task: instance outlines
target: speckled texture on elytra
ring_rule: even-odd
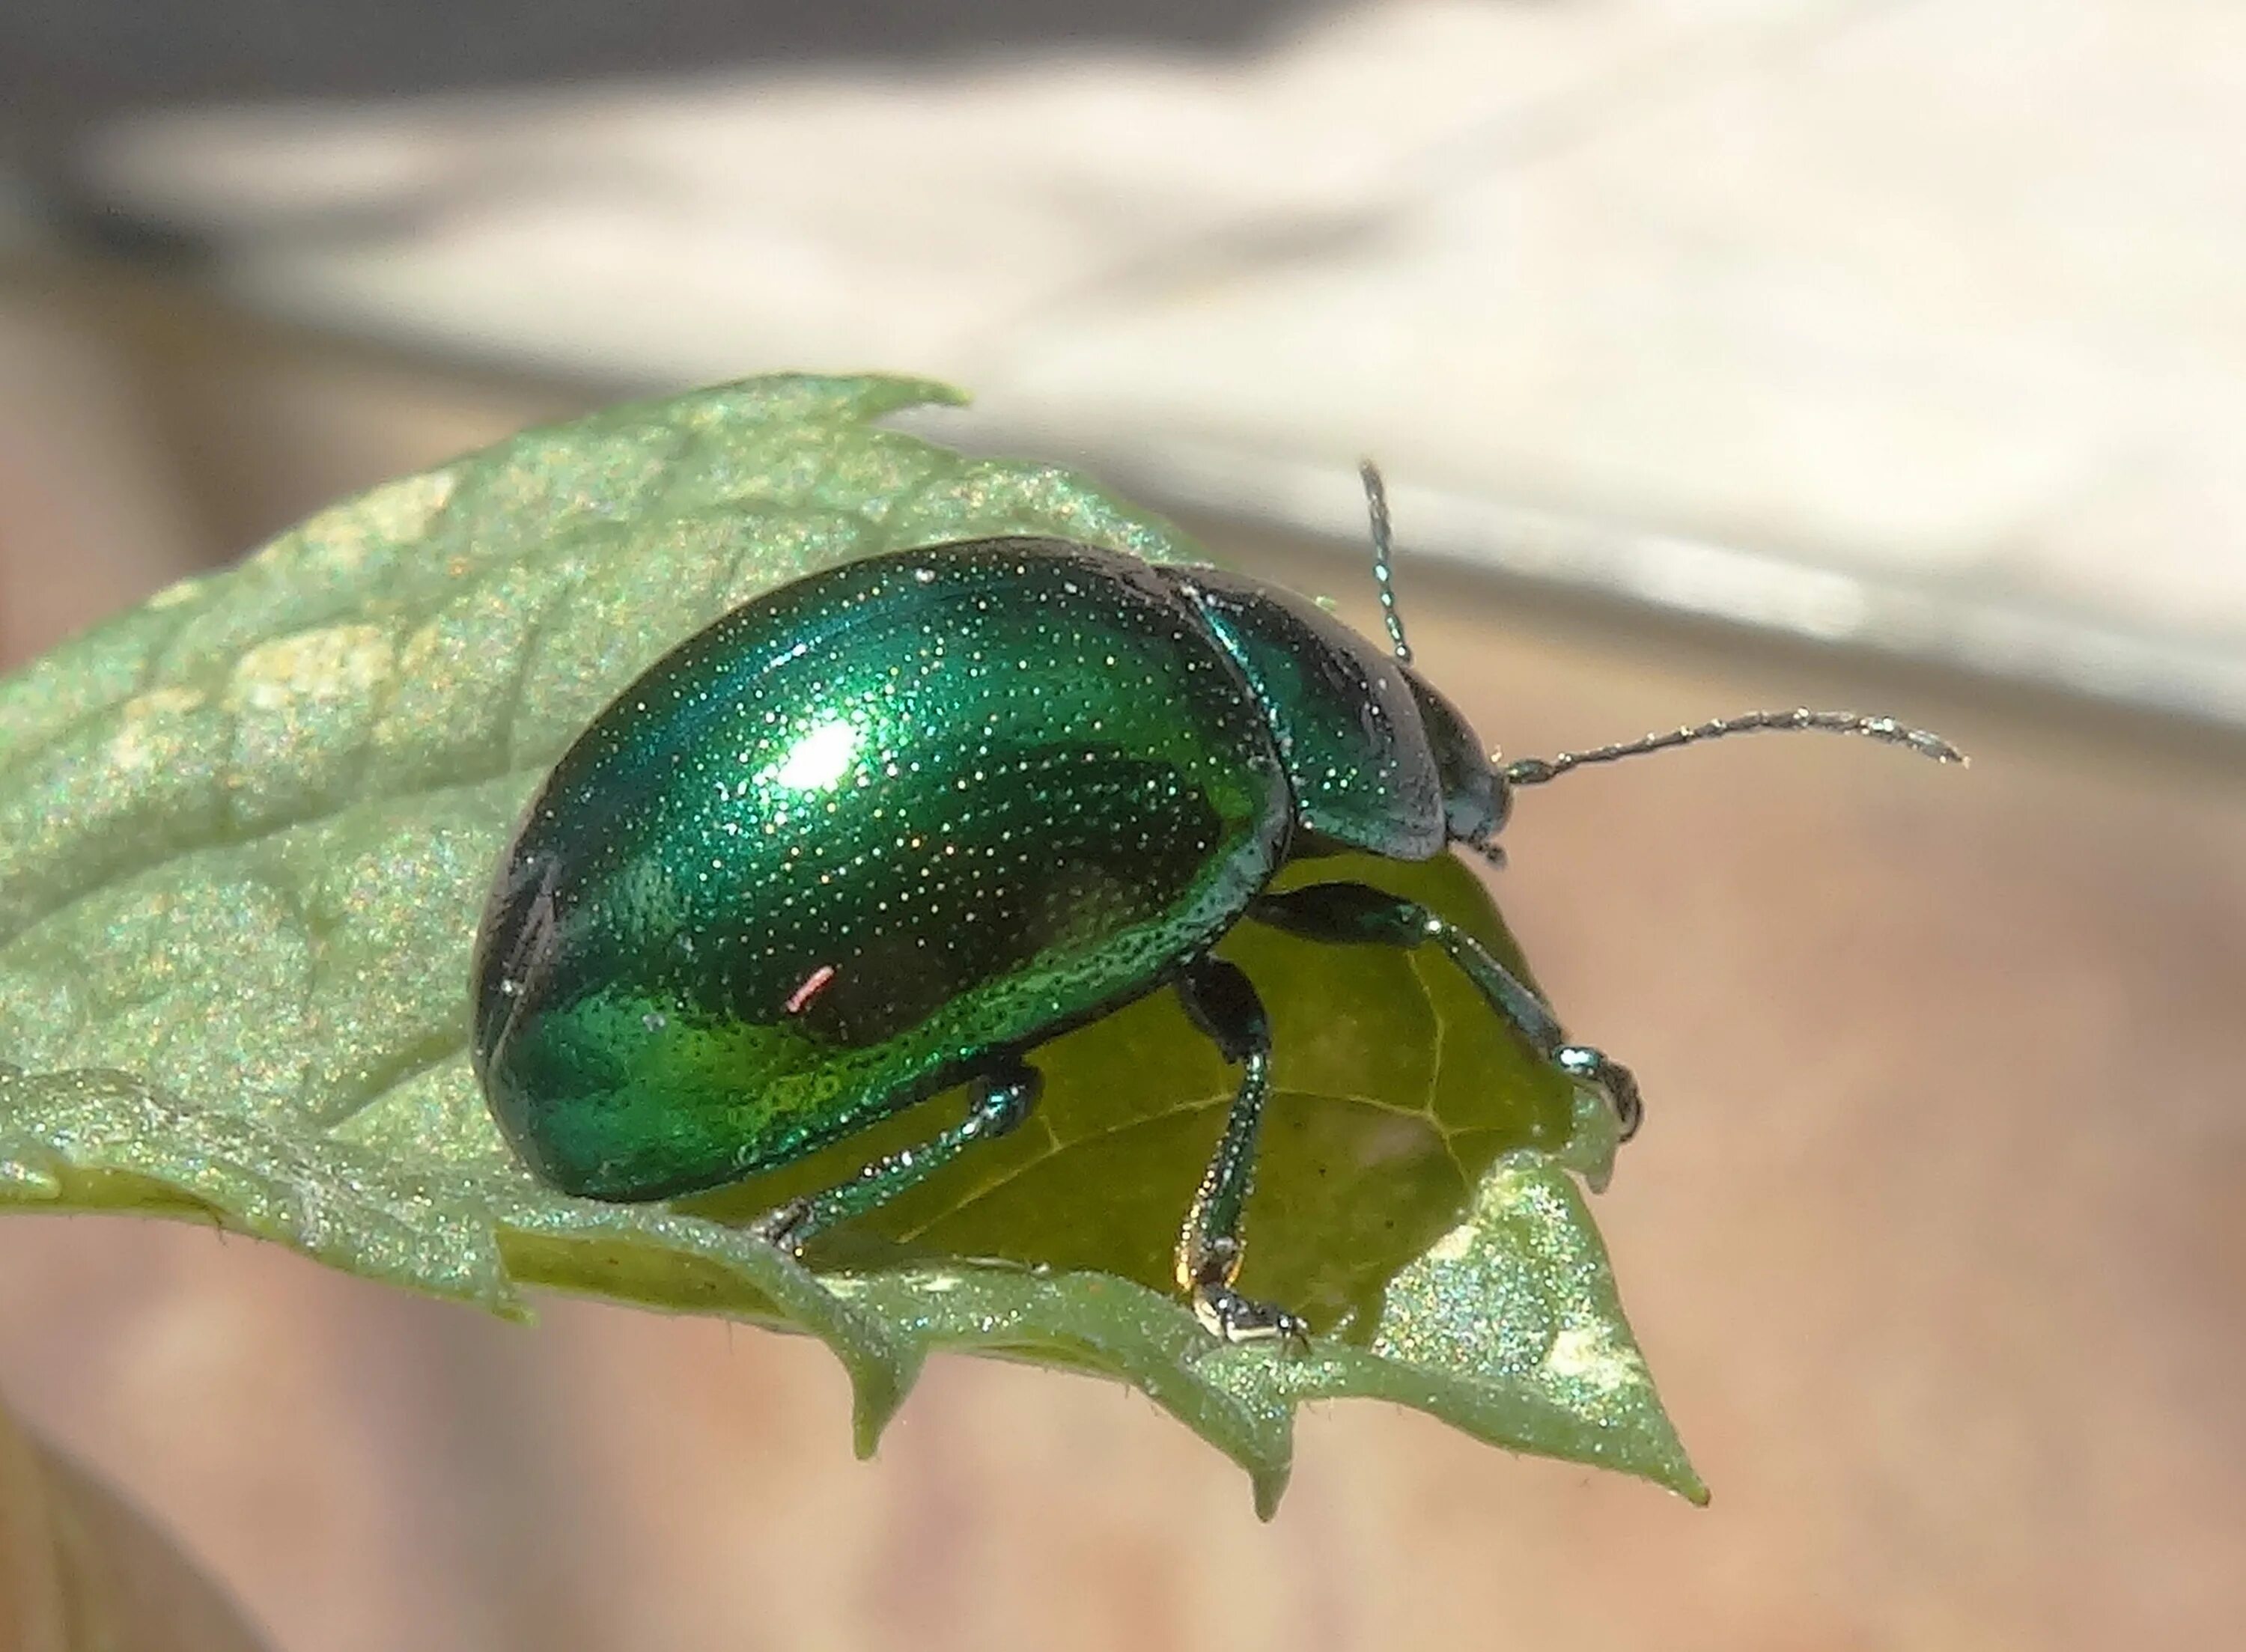
[[[704,1188],[779,1165],[969,1076],[992,1053],[1027,1047],[1152,989],[1231,925],[1276,868],[1291,831],[1290,799],[1276,743],[1253,693],[1190,602],[1141,561],[1052,540],[1002,538],[869,558],[783,588],[699,633],[629,688],[560,762],[501,860],[475,964],[477,1065],[506,1133],[549,1181],[587,1196],[640,1200]]]
[[[1149,1288],[1230,1090],[1226,1069],[1160,996],[1045,1047],[1049,1091],[1037,1119],[892,1214],[903,1251],[874,1270],[819,1275],[715,1221],[676,1209],[575,1201],[541,1187],[505,1151],[466,1059],[467,955],[493,863],[540,776],[606,702],[669,648],[745,600],[813,570],[894,548],[1008,534],[1044,534],[1174,562],[1193,547],[1065,472],[960,458],[870,422],[949,392],[908,381],[786,377],[752,381],[537,432],[323,512],[237,568],[174,588],[0,683],[0,1200],[31,1206],[210,1215],[365,1275],[517,1312],[519,1283],[548,1283],[665,1306],[784,1321],[817,1332],[850,1366],[867,1448],[931,1346],[1033,1350],[1137,1384],[1250,1469],[1267,1506],[1285,1479],[1292,1404],[1365,1393],[1426,1408],[1482,1439],[1620,1465],[1688,1492],[1698,1486],[1647,1382],[1597,1389],[1563,1376],[1629,1338],[1579,1206],[1537,1192],[1564,1184],[1548,1077],[1529,1071],[1452,971],[1397,955],[1235,935],[1283,1039],[1247,1287],[1351,1322],[1365,1343],[1289,1363],[1212,1347],[1180,1306]],[[1508,944],[1470,874],[1442,856],[1396,884],[1504,949]],[[1534,1301],[1550,1336],[1493,1340],[1478,1303]],[[917,1109],[827,1152],[881,1147],[883,1131],[920,1128]],[[1564,1159],[1592,1169],[1603,1150],[1579,1127]],[[976,1258],[1052,1262],[1045,1275]]]

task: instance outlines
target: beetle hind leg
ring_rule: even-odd
[[[1480,942],[1421,905],[1362,883],[1334,882],[1262,894],[1250,908],[1249,915],[1263,923],[1304,937],[1334,943],[1380,944],[1405,948],[1431,944],[1441,948],[1531,1050],[1578,1082],[1589,1083],[1605,1095],[1616,1115],[1622,1140],[1635,1135],[1643,1120],[1644,1105],[1630,1070],[1592,1047],[1570,1043],[1549,1008]]]
[[[923,1144],[899,1151],[868,1165],[849,1180],[814,1193],[789,1200],[750,1224],[753,1235],[796,1254],[818,1233],[873,1210],[929,1177],[977,1142],[1005,1136],[1026,1119],[1042,1090],[1042,1075],[1016,1057],[1007,1057],[977,1077],[966,1118]]]
[[[1276,1340],[1291,1347],[1307,1346],[1310,1328],[1298,1315],[1245,1296],[1234,1288],[1242,1259],[1242,1219],[1252,1181],[1262,1118],[1269,1087],[1270,1036],[1268,1017],[1250,981],[1235,965],[1207,956],[1194,962],[1174,983],[1182,1005],[1196,1027],[1214,1041],[1228,1062],[1242,1069],[1239,1086],[1228,1114],[1224,1132],[1188,1209],[1175,1253],[1175,1279],[1203,1326],[1225,1342]]]

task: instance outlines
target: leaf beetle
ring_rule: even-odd
[[[1224,1340],[1304,1337],[1298,1316],[1235,1290],[1272,1049],[1265,1012],[1247,975],[1210,950],[1235,923],[1254,921],[1326,942],[1439,948],[1532,1051],[1608,1097],[1627,1137],[1642,1112],[1629,1070],[1566,1034],[1546,1005],[1477,942],[1426,908],[1356,882],[1268,888],[1283,863],[1350,850],[1421,860],[1458,844],[1494,859],[1514,789],[1585,765],[1759,729],[1824,729],[1864,735],[1960,761],[1947,742],[1885,718],[1804,710],[1756,713],[1548,759],[1498,762],[1414,665],[1394,599],[1389,514],[1378,471],[1364,466],[1385,649],[1294,595],[1249,578],[1042,537],[986,538],[883,554],[807,576],[736,608],[658,661],[592,722],[541,786],[500,860],[473,959],[473,1065],[503,1135],[538,1176],[570,1194],[630,1202],[706,1189],[780,1166],[950,1086],[970,1086],[967,1115],[924,1144],[767,1214],[758,1231],[786,1247],[874,1207],[1029,1115],[1039,1092],[1036,1046],[1165,988],[1239,1074],[1222,1136],[1186,1207],[1175,1252],[1175,1280],[1204,1326]]]

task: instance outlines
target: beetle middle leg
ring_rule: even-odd
[[[1017,1057],[1007,1056],[976,1078],[966,1118],[922,1144],[896,1152],[867,1165],[851,1179],[814,1193],[793,1199],[769,1212],[751,1225],[751,1233],[791,1252],[798,1252],[819,1232],[875,1209],[931,1176],[976,1143],[1007,1134],[1026,1119],[1043,1088],[1042,1075]]]
[[[1244,1296],[1233,1287],[1242,1261],[1242,1218],[1251,1184],[1262,1118],[1269,1087],[1270,1032],[1263,1005],[1246,975],[1228,962],[1205,956],[1195,961],[1175,980],[1176,991],[1188,1016],[1242,1072],[1221,1139],[1186,1214],[1175,1254],[1175,1278],[1203,1326],[1227,1342],[1276,1339],[1297,1346],[1308,1343],[1308,1325],[1296,1315]]]
[[[1531,1050],[1575,1079],[1597,1085],[1613,1105],[1624,1141],[1636,1133],[1643,1119],[1643,1103],[1630,1070],[1594,1048],[1570,1043],[1548,1007],[1477,941],[1421,905],[1359,882],[1334,882],[1262,894],[1249,908],[1249,916],[1273,927],[1308,938],[1337,943],[1377,944],[1408,948],[1432,943],[1446,953]]]

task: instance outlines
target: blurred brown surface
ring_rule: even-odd
[[[222,1588],[179,1553],[177,1543],[126,1498],[0,1412],[0,1647],[10,1652],[260,1652],[262,1643]]]
[[[1652,1116],[1598,1210],[1646,1353],[1716,1500],[1702,1513],[1636,1483],[1480,1449],[1415,1416],[1356,1404],[1303,1419],[1295,1485],[1276,1523],[1256,1524],[1240,1475],[1140,1397],[1089,1382],[949,1358],[934,1363],[874,1464],[849,1460],[844,1380],[817,1347],[727,1326],[554,1301],[533,1332],[332,1275],[276,1249],[175,1226],[62,1218],[0,1224],[0,1386],[29,1418],[169,1522],[287,1649],[818,1649],[1566,1647],[1573,1652],[2223,1646],[2246,1618],[2245,1292],[2246,1067],[2246,771],[2234,751],[2068,726],[2054,706],[1985,704],[1960,685],[1874,683],[1836,665],[1616,631],[1419,576],[1404,595],[1424,662],[1487,736],[1525,753],[1760,704],[1867,701],[1943,728],[1974,753],[1965,774],[1830,740],[1750,742],[1580,778],[1522,799],[1501,895],[1569,1024],[1636,1067]],[[48,289],[0,298],[0,649],[9,659],[344,487],[448,453],[557,404],[221,331],[183,337]],[[1318,557],[1287,574],[1366,620],[1357,567]]]

